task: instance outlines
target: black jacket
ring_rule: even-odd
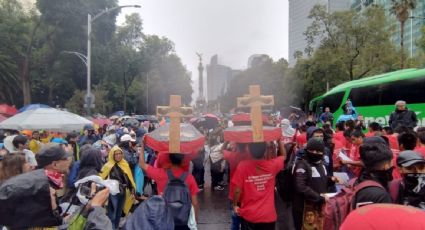
[[[293,172],[294,180],[294,185],[296,197],[298,197],[293,200],[302,200],[302,204],[306,200],[313,203],[320,203],[324,202],[324,198],[319,194],[328,192],[328,185],[333,182],[328,175],[328,173],[323,163],[321,162],[317,164],[310,164],[307,160],[301,159],[296,162]]]
[[[323,193],[327,193],[330,186],[333,182],[326,169],[326,168],[322,162],[316,164],[312,164],[302,158],[296,161],[293,171],[294,184],[294,190],[292,207],[292,211],[294,220],[294,224],[296,229],[301,229],[303,216],[304,207],[304,203],[307,202],[314,205],[319,209],[321,205],[325,202],[325,199],[319,194]]]
[[[416,127],[418,121],[417,118],[416,113],[413,111],[406,109],[407,110],[399,111],[395,111],[390,115],[389,124],[390,125],[392,129],[394,129],[400,126],[404,126],[409,128],[413,128]]]

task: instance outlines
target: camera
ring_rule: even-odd
[[[109,189],[111,195],[115,195],[119,193],[119,182],[115,180],[109,179],[104,181],[101,177],[93,175],[94,176],[89,176],[81,179],[74,183],[74,185],[77,189],[78,190],[76,195],[79,200],[82,204],[87,204],[89,201],[95,194],[104,189],[107,188]],[[96,190],[94,194],[92,192],[92,186],[93,182],[96,186]]]
[[[81,194],[82,195],[89,199],[91,198],[97,193],[102,190],[106,188],[104,185],[96,183],[96,182],[87,182],[79,185],[79,189]],[[92,194],[92,190],[91,183],[95,183],[96,187],[95,189],[95,193]]]

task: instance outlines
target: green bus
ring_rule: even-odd
[[[388,125],[389,117],[391,113],[395,110],[395,102],[399,100],[404,100],[407,104],[407,108],[416,112],[418,119],[418,126],[425,125],[425,69],[406,69],[397,71],[355,80],[338,85],[326,93],[310,101],[309,106],[309,110],[313,112],[318,119],[325,107],[329,107],[334,116],[334,125],[343,112],[342,108],[348,99],[350,99],[358,114],[363,116],[365,125],[367,125],[372,122],[377,122],[384,126]]]

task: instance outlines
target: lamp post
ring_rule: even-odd
[[[125,5],[121,6],[117,6],[112,8],[106,9],[102,11],[93,17],[89,14],[88,13],[87,28],[87,53],[86,57],[87,75],[87,93],[86,97],[87,115],[90,115],[90,110],[93,98],[92,99],[91,92],[91,26],[92,24],[95,20],[103,15],[112,11],[127,7],[141,8],[140,7],[142,6],[138,5]]]

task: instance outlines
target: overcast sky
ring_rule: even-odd
[[[220,64],[227,65],[235,69],[246,69],[248,57],[253,54],[268,54],[275,60],[288,57],[288,0],[283,0],[119,0],[119,5],[132,4],[138,4],[143,7],[138,9],[124,8],[118,19],[118,24],[123,23],[125,14],[136,12],[140,13],[143,20],[144,33],[165,36],[174,42],[177,55],[181,58],[183,63],[192,74],[194,82],[194,90],[197,91],[198,73],[197,69],[198,59],[195,53],[199,52],[203,54],[204,66],[209,63],[212,55],[218,54]]]

